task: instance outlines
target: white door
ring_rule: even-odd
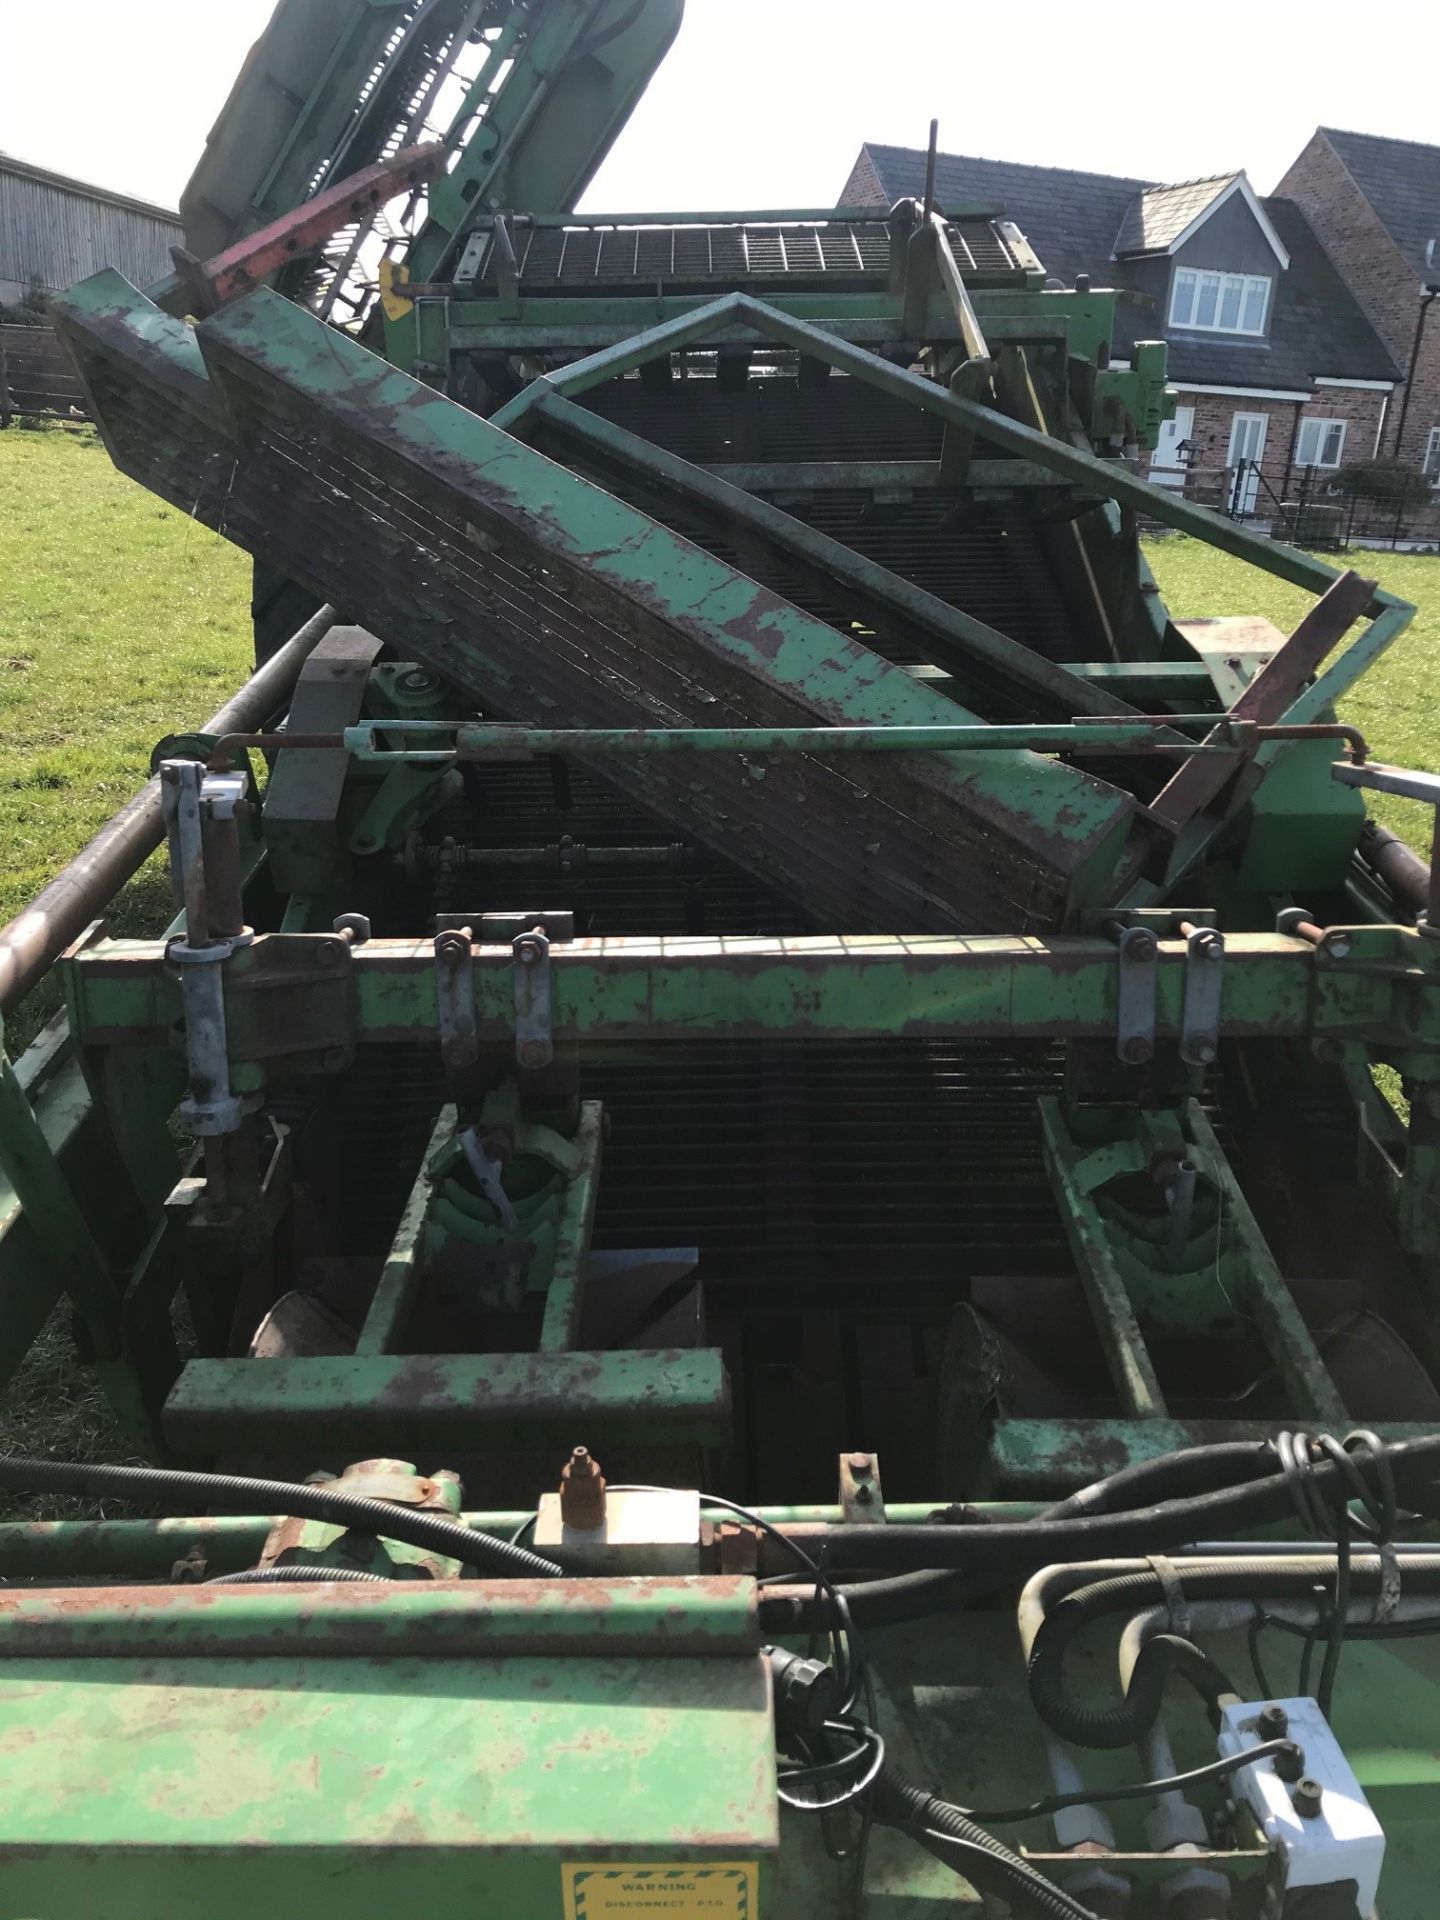
[[[1254,512],[1259,489],[1258,467],[1263,457],[1268,421],[1266,414],[1237,412],[1233,415],[1227,465],[1230,471],[1229,511],[1236,516],[1246,516]]]
[[[1156,448],[1152,454],[1149,477],[1153,483],[1176,488],[1183,487],[1193,435],[1195,409],[1191,406],[1177,406],[1173,419],[1162,423]]]

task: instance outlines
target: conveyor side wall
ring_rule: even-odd
[[[64,301],[60,324],[78,349],[110,446],[127,469],[467,688],[489,712],[510,718],[591,726],[946,722],[968,717],[954,702],[615,498],[423,386],[267,290],[236,303],[195,331],[222,407],[206,406],[187,329],[176,331],[116,276],[98,276]],[[819,922],[851,931],[1050,930],[1104,889],[1136,815],[1131,797],[1084,773],[1025,752],[882,758],[855,767],[778,754],[764,768],[725,757],[655,757],[606,765],[606,775],[646,805],[792,897]],[[184,426],[156,445],[155,420],[185,404]]]

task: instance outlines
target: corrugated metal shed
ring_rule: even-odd
[[[0,299],[14,299],[37,275],[45,289],[61,290],[106,267],[113,267],[141,289],[170,272],[169,246],[182,238],[176,212],[56,173],[0,152]]]

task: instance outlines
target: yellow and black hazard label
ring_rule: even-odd
[[[758,1920],[758,1865],[754,1862],[712,1862],[702,1864],[603,1862],[562,1864],[566,1920]]]

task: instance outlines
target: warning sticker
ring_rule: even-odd
[[[692,1864],[607,1862],[599,1863],[562,1863],[566,1920],[757,1920],[758,1864],[754,1862],[718,1862]]]

